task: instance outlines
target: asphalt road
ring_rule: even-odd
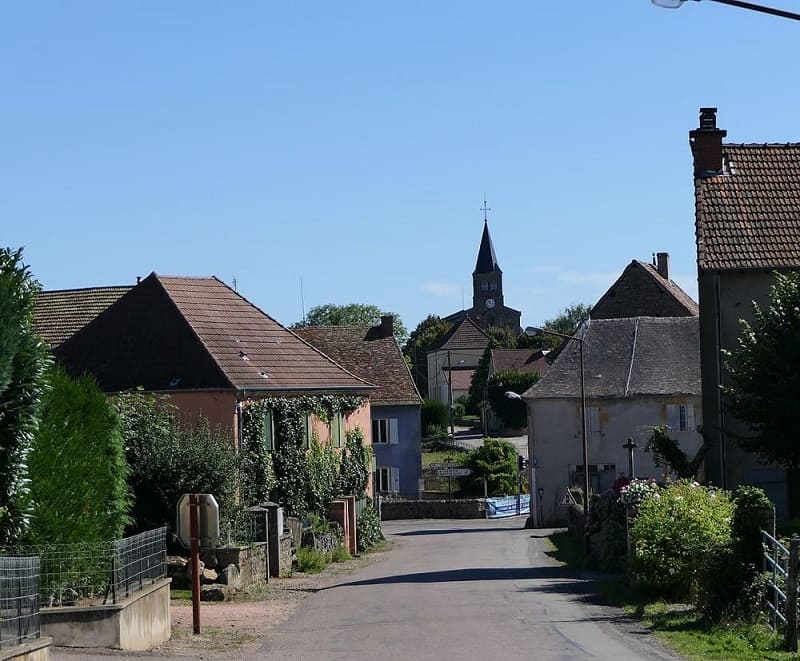
[[[384,522],[384,530],[397,544],[383,560],[310,597],[295,617],[269,634],[255,659],[325,660],[477,660],[534,659],[538,660],[605,659],[619,661],[646,659],[678,659],[643,630],[613,610],[598,605],[590,582],[563,569],[547,555],[547,531],[522,529],[523,518],[501,520],[439,520]]]

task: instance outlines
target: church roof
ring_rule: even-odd
[[[475,269],[473,275],[477,274],[495,272],[502,272],[498,264],[488,228],[488,222],[485,221],[484,227]]]

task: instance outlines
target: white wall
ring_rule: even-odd
[[[449,386],[443,370],[448,367],[448,353],[445,349],[428,353],[427,357],[428,367],[428,380],[429,398],[438,400],[447,406],[449,402]],[[477,348],[475,349],[460,349],[451,351],[450,360],[452,369],[469,367],[474,369],[478,364],[485,350]],[[459,395],[454,391],[453,397],[454,399]]]
[[[558,504],[569,485],[570,472],[583,463],[580,400],[552,399],[540,399],[529,401],[529,457],[536,459],[536,488],[544,488],[541,500],[541,514],[545,525],[566,519],[566,509]],[[635,451],[635,473],[637,477],[655,477],[662,480],[664,471],[653,464],[652,454],[643,451],[651,432],[647,427],[667,424],[666,404],[693,404],[695,414],[695,425],[702,425],[702,414],[699,396],[683,397],[660,397],[596,400],[587,400],[587,407],[600,406],[600,431],[596,433],[587,432],[588,462],[590,466],[596,464],[615,465],[616,475],[628,475],[628,452],[622,446],[630,436],[640,445]],[[682,450],[693,457],[703,442],[700,434],[695,431],[676,432],[670,430],[670,437],[679,441]]]

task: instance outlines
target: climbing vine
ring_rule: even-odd
[[[372,457],[371,449],[365,445],[363,432],[358,428],[348,432],[345,447],[342,454],[337,490],[339,494],[352,494],[358,497],[364,494],[367,488]]]
[[[337,414],[348,414],[362,406],[366,400],[363,396],[305,395],[294,397],[273,396],[249,403],[243,409],[243,448],[252,458],[247,467],[252,469],[252,476],[242,478],[248,484],[247,497],[257,496],[261,501],[266,492],[272,500],[280,503],[291,515],[304,516],[310,513],[324,514],[327,505],[339,489],[341,483],[338,454],[327,444],[323,446],[315,436],[308,442],[308,418],[311,414],[329,424]],[[349,432],[343,457],[350,454],[350,437],[355,432]],[[362,446],[364,434],[359,431]],[[368,477],[369,464],[365,468]]]

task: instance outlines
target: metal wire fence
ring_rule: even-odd
[[[0,557],[0,650],[22,644],[27,641],[38,638],[40,631],[39,604],[39,577],[40,563],[38,557]]]
[[[39,596],[42,607],[87,606],[115,603],[159,579],[166,576],[166,527],[141,533],[121,540],[91,544],[71,544],[0,548],[0,556],[7,555],[40,556],[40,577]]]

